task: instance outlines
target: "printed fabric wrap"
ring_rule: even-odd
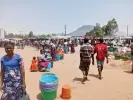
[[[21,69],[19,68],[24,66],[24,64],[21,57],[19,56],[21,55],[16,54],[10,59],[9,59],[5,56],[4,55],[1,59],[1,67],[3,68],[4,74],[4,88],[3,93],[1,97],[1,100],[18,100],[19,98],[22,94],[22,79],[20,70]]]

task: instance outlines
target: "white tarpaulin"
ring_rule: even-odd
[[[70,36],[54,36],[51,38],[60,39],[67,39],[72,37]]]

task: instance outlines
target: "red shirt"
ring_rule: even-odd
[[[100,43],[96,44],[96,45],[94,49],[94,52],[97,53],[96,59],[99,60],[104,60],[106,55],[108,51],[107,45],[103,43]]]

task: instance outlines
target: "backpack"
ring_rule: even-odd
[[[22,94],[20,98],[18,99],[21,100],[30,100],[29,96],[24,88],[23,90],[22,88]]]

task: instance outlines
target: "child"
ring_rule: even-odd
[[[37,62],[38,62],[36,58],[37,57],[33,57],[32,63],[30,67],[30,71],[38,71]]]

